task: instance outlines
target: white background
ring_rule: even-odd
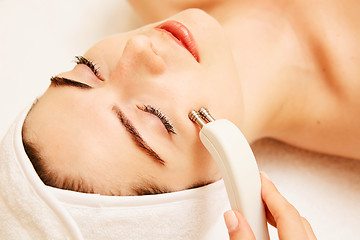
[[[132,29],[139,26],[140,22],[124,0],[103,0],[99,1],[89,0],[0,0],[0,137],[4,135],[7,129],[18,113],[44,91],[49,83],[49,78],[58,73],[71,69],[74,65],[74,56],[83,54],[93,43],[108,35]],[[298,208],[299,212],[309,220],[313,227],[318,239],[360,239],[360,161],[345,159],[308,152],[271,140],[264,140],[253,144],[253,148],[261,169],[266,171],[277,185],[282,193]],[[276,232],[271,230],[272,237],[276,240]]]

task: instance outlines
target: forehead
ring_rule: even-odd
[[[93,96],[87,96],[83,99],[82,92],[75,92],[70,88],[64,88],[61,92],[59,87],[55,89],[49,89],[39,101],[33,110],[29,120],[29,126],[35,134],[45,161],[50,170],[64,179],[76,179],[80,178],[99,192],[106,190],[110,191],[121,188],[123,194],[146,193],[151,188],[153,192],[157,189],[164,191],[173,191],[182,190],[200,183],[212,181],[206,167],[200,164],[200,159],[191,159],[187,153],[167,155],[166,159],[171,161],[168,168],[161,168],[154,164],[153,160],[136,148],[131,141],[127,133],[120,125],[117,118],[112,115],[111,109],[106,107],[106,101],[102,102]],[[199,172],[198,165],[203,171]]]
[[[44,159],[49,167],[53,170],[65,176],[82,176],[99,184],[116,185],[120,182],[136,182],[139,175],[147,176],[151,177],[151,171],[148,173],[144,170],[153,168],[152,163],[135,148],[129,139],[126,132],[120,127],[115,117],[110,117],[111,112],[108,112],[106,108],[98,108],[89,102],[89,98],[84,102],[79,96],[69,97],[67,93],[62,92],[63,99],[57,98],[54,92],[54,98],[45,94],[39,101],[29,117],[29,128],[34,132],[40,147]],[[88,107],[89,103],[92,107]]]

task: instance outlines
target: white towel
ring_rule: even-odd
[[[230,208],[224,184],[220,181],[200,188],[165,194],[142,196],[128,196],[122,197],[80,193],[45,186],[39,178],[35,171],[24,150],[21,137],[21,130],[28,108],[18,118],[6,134],[0,145],[0,184],[1,188],[0,211],[0,239],[152,239],[228,239],[227,232],[223,219],[223,213]]]

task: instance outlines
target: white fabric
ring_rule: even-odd
[[[166,194],[157,195],[120,197],[104,196],[80,193],[52,188],[50,189],[54,194],[62,203],[78,224],[83,234],[85,239],[186,239],[226,239],[227,232],[224,223],[222,215],[229,208],[222,180],[213,184],[201,188]]]
[[[123,197],[81,193],[53,188],[44,185],[36,173],[24,150],[21,137],[21,131],[24,119],[27,111],[25,111],[11,127],[0,145],[0,183],[1,187],[0,196],[0,239],[137,239],[228,239],[227,232],[223,219],[223,213],[230,208],[227,198],[224,183],[220,181],[200,188],[166,194],[142,196],[129,196]]]
[[[37,176],[36,173],[27,157],[22,145],[21,134],[22,124],[27,111],[24,111],[20,116],[16,122],[12,125],[0,144],[0,184],[1,188],[0,195],[1,196],[0,203],[0,239],[71,239],[71,235],[74,239],[79,233],[74,227],[74,222],[62,207],[56,203],[56,199],[45,190],[45,186]]]

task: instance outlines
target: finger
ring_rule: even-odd
[[[308,239],[312,240],[316,240],[317,239],[310,224],[309,223],[304,217],[300,218],[302,219],[302,222],[306,231],[308,238]]]
[[[276,228],[276,223],[274,219],[274,218],[266,205],[267,204],[264,204],[265,210],[266,218],[269,224]]]
[[[229,210],[231,211],[227,211],[224,215],[225,222],[227,227],[230,239],[231,240],[252,240],[256,239],[249,225],[246,220],[239,212],[234,210]]]
[[[265,203],[275,222],[275,224],[278,230],[279,238],[282,239],[307,239],[307,233],[303,224],[302,219],[300,215],[296,209],[281,195],[275,186],[265,173],[261,173],[261,183],[262,185],[261,192],[263,200]]]

